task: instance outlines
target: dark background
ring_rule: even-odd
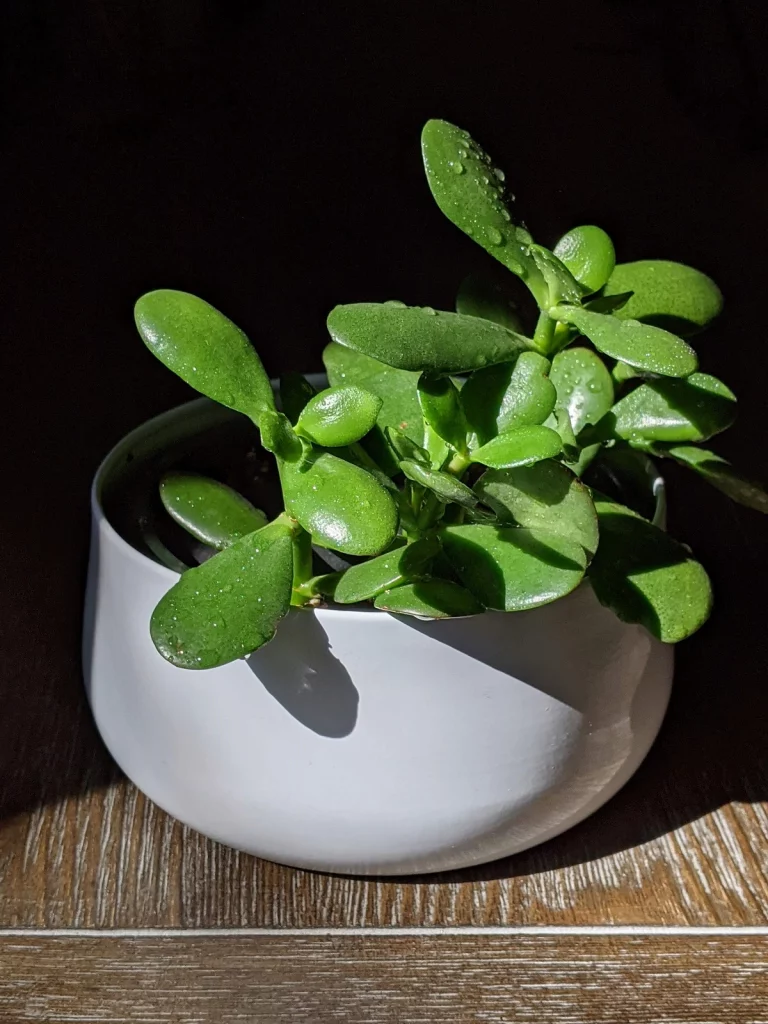
[[[249,332],[271,372],[319,368],[326,312],[338,301],[397,299],[448,308],[462,275],[494,262],[443,218],[429,195],[420,162],[419,131],[427,117],[445,117],[469,129],[502,165],[536,239],[548,245],[574,223],[597,222],[613,235],[622,260],[661,256],[692,264],[716,277],[726,296],[726,314],[698,343],[704,369],[722,376],[743,400],[740,420],[715,446],[767,478],[765,396],[768,96],[762,71],[768,16],[762,0],[511,2],[288,3],[235,0],[5,0],[3,35],[4,245],[2,319],[3,456],[0,719],[0,815],[109,778],[108,761],[85,781],[82,768],[97,741],[82,709],[78,646],[90,478],[100,458],[130,427],[188,397],[187,389],[147,353],[133,330],[131,304],[144,289],[172,286],[198,292]],[[622,796],[578,831],[589,852],[637,841],[732,799],[766,798],[766,533],[762,518],[670,470],[674,533],[691,543],[714,577],[718,610],[699,636],[681,646],[673,707],[653,755]],[[566,838],[549,845],[551,857],[569,857]]]

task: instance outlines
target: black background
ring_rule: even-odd
[[[228,314],[250,334],[270,371],[319,369],[326,312],[337,302],[392,299],[449,308],[462,275],[494,262],[443,218],[429,195],[420,162],[419,129],[428,117],[445,117],[469,129],[504,168],[536,239],[548,245],[573,224],[595,221],[612,234],[622,260],[666,256],[710,272],[726,294],[726,313],[698,343],[704,369],[722,376],[742,398],[740,420],[716,448],[767,478],[765,397],[767,185],[766,86],[761,48],[768,35],[768,15],[760,0],[625,1],[316,3],[191,0],[10,0],[4,14],[2,354],[3,438],[2,675],[0,679],[0,811],[7,813],[84,785],[80,765],[96,740],[80,720],[78,639],[87,529],[87,485],[100,458],[130,427],[188,397],[187,389],[147,353],[133,330],[132,303],[144,289],[173,286],[199,293]],[[762,518],[672,470],[673,532],[691,543],[712,574],[719,603],[710,624],[680,648],[676,692],[662,736],[645,767],[621,797],[579,832],[590,848],[631,842],[730,800],[768,797],[764,740],[768,716],[765,624],[768,550]]]

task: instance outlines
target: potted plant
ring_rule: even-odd
[[[766,512],[768,496],[700,444],[733,423],[736,399],[726,384],[701,371],[687,338],[719,314],[722,296],[710,278],[686,266],[658,259],[617,265],[610,237],[595,225],[573,228],[550,250],[535,242],[515,213],[502,174],[467,133],[444,121],[429,121],[421,138],[427,179],[441,211],[526,285],[537,307],[530,329],[506,287],[472,277],[461,286],[455,313],[393,301],[336,306],[328,316],[327,381],[287,374],[276,392],[243,331],[201,299],[179,291],[157,290],[138,299],[135,322],[145,343],[161,361],[210,400],[194,402],[140,427],[111,453],[97,475],[85,645],[86,676],[96,720],[107,744],[128,775],[160,805],[210,836],[272,859],[330,870],[395,873],[453,868],[503,856],[547,839],[585,817],[612,795],[635,770],[657,733],[670,692],[673,644],[699,629],[711,610],[710,580],[687,547],[664,533],[664,487],[655,459],[675,459],[741,503]]]

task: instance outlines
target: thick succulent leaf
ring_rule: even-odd
[[[553,251],[588,295],[600,290],[609,279],[615,265],[615,251],[611,239],[603,229],[593,225],[584,225],[572,229],[560,238]]]
[[[356,555],[376,555],[387,549],[395,537],[398,523],[395,503],[389,492],[367,471],[328,452],[313,455],[308,466],[299,469],[295,463],[280,462],[279,467],[286,509],[312,536],[313,543],[344,553]]]
[[[517,306],[509,291],[486,275],[475,273],[467,276],[461,283],[456,299],[456,313],[486,319],[518,333],[522,332],[522,322],[517,310]]]
[[[367,434],[375,425],[383,403],[380,397],[354,383],[327,389],[312,397],[302,411],[296,426],[297,432],[318,444],[329,447],[341,447],[354,443]]]
[[[484,612],[484,608],[469,591],[451,581],[436,578],[419,582],[402,585],[381,594],[374,602],[376,608],[395,614],[409,615],[424,619],[436,619],[469,616]]]
[[[609,296],[632,291],[632,298],[616,312],[619,318],[640,320],[683,334],[690,334],[704,327],[720,313],[723,303],[723,297],[717,285],[706,275],[686,265],[664,260],[642,260],[616,266],[605,288],[604,295]]]
[[[444,551],[462,583],[487,608],[517,612],[552,602],[573,590],[583,578],[587,561],[582,545],[565,536],[543,530],[485,525],[447,526],[441,533]]]
[[[701,373],[696,373],[684,380],[653,380],[643,384],[618,401],[599,428],[611,429],[615,435],[631,441],[702,441],[726,429],[733,423],[736,413],[736,398],[729,388],[715,377]]]
[[[259,428],[263,447],[274,454],[279,458],[287,462],[304,462],[308,454],[307,445],[296,434],[287,417],[282,413],[270,410],[266,410],[261,413],[259,421]]]
[[[561,439],[557,432],[545,426],[537,425],[529,425],[515,428],[497,436],[471,453],[471,461],[490,467],[499,468],[526,466],[546,459],[550,459],[560,454],[562,447]]]
[[[582,347],[574,347],[559,353],[553,359],[549,377],[557,392],[557,404],[567,410],[573,430],[576,436],[585,425],[597,423],[612,407],[614,399],[614,387],[610,373],[600,357],[590,350]]]
[[[328,318],[328,329],[334,341],[401,370],[445,373],[464,372],[512,359],[529,346],[529,340],[505,328],[486,320],[435,310],[430,307],[400,307],[379,303],[358,303],[334,307]]]
[[[292,536],[290,526],[276,522],[242,538],[198,567],[187,571],[158,604],[151,618],[151,637],[157,649],[166,659],[179,667],[191,669],[207,669],[222,665],[248,655],[271,639],[278,623],[290,607],[293,571]]]
[[[461,391],[461,400],[468,422],[482,445],[498,434],[519,426],[543,423],[553,411],[556,399],[555,385],[546,377],[551,365],[546,358],[536,352],[524,352],[514,361],[480,370],[472,374]]]
[[[417,444],[401,431],[396,428],[388,426],[385,430],[386,437],[398,461],[405,460],[420,462],[426,466],[430,466],[430,456],[426,449]]]
[[[548,291],[547,300],[539,305],[545,308],[560,302],[579,302],[585,291],[575,279],[568,268],[564,265],[554,253],[540,245],[531,244],[530,248],[531,254],[547,285]]]
[[[620,388],[629,380],[638,378],[642,376],[642,372],[624,362],[619,361],[614,364],[611,374],[614,385]]]
[[[591,340],[598,351],[643,370],[671,377],[685,377],[697,369],[696,353],[683,340],[667,331],[630,319],[621,320],[615,315],[605,315],[574,306],[560,306],[549,309],[549,314],[554,318],[571,324]]]
[[[434,536],[416,541],[350,567],[341,577],[335,586],[334,599],[340,604],[351,604],[371,599],[386,590],[425,575],[428,566],[440,550],[440,543]]]
[[[401,469],[407,478],[427,488],[437,495],[443,503],[456,503],[465,507],[472,507],[476,504],[478,499],[472,490],[448,472],[427,468],[419,462],[404,460],[401,464]]]
[[[597,497],[596,504],[600,526],[600,547],[590,567],[589,576],[594,591],[600,602],[614,611],[622,621],[642,624],[656,637],[665,642],[674,643],[692,634],[705,622],[711,610],[712,598],[710,582],[703,567],[689,555],[688,550],[658,528],[623,506]]]
[[[596,512],[588,488],[568,469],[555,461],[544,461],[532,466],[501,470],[490,470],[484,473],[474,488],[481,501],[491,507],[502,521],[518,523],[522,527],[534,528],[561,535],[585,549],[591,556],[597,548],[599,536]]]
[[[733,500],[743,505],[768,514],[768,494],[764,487],[744,476],[736,470],[723,458],[710,451],[692,446],[676,446],[665,448],[654,446],[653,453],[665,457],[671,458],[693,470]]]
[[[584,302],[585,307],[591,311],[606,314],[613,312],[624,307],[632,296],[632,292],[623,292],[612,295],[601,294]]]
[[[135,307],[135,322],[145,344],[161,362],[198,391],[223,405],[248,415],[257,422],[262,411],[274,409],[274,398],[270,381],[258,356],[245,334],[225,316],[202,299],[181,291],[163,289],[147,293],[138,300]]]
[[[461,403],[459,391],[449,377],[439,377],[422,373],[418,385],[418,394],[424,420],[440,438],[457,451],[465,451],[469,429]]]
[[[524,280],[540,304],[546,303],[549,295],[545,280],[531,252],[531,238],[526,230],[513,224],[510,203],[514,200],[504,192],[504,175],[493,166],[488,156],[468,133],[444,120],[429,120],[422,131],[422,153],[428,183],[438,206],[445,216],[509,269]]]
[[[430,464],[434,469],[442,469],[453,453],[453,449],[437,433],[429,423],[425,423],[424,444],[429,456]]]
[[[162,503],[173,519],[195,538],[219,550],[226,548],[242,537],[257,530],[266,525],[267,517],[235,490],[211,478],[188,472],[169,472],[162,478],[159,490]]]
[[[295,372],[288,372],[280,376],[280,386],[279,390],[281,410],[287,417],[291,424],[295,426],[302,411],[311,398],[316,394],[316,390],[313,386],[302,374]]]

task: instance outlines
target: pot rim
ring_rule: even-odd
[[[158,575],[167,579],[169,588],[179,576],[174,570],[147,556],[133,546],[117,531],[108,518],[102,504],[103,489],[109,475],[136,444],[156,433],[159,428],[176,420],[186,418],[196,410],[200,411],[209,410],[216,416],[237,416],[237,413],[204,396],[181,404],[152,417],[130,431],[117,442],[102,460],[95,473],[90,490],[90,507],[94,526],[106,532],[110,542],[116,546],[133,561],[150,569]],[[654,523],[664,527],[666,518],[666,488],[663,476],[657,470],[648,476],[655,502]],[[315,610],[324,614],[336,613],[383,617],[388,614],[372,607],[330,605]],[[306,375],[312,384],[326,385],[325,374],[316,373]],[[277,389],[277,382],[273,381],[273,388]]]

